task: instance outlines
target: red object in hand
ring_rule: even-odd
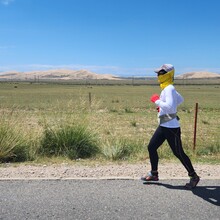
[[[160,107],[159,106],[156,108],[159,113],[160,111]]]
[[[159,95],[158,94],[154,94],[152,95],[150,101],[151,99],[151,102],[155,103],[158,99],[159,101]]]

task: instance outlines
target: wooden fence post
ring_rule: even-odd
[[[193,147],[193,151],[195,151],[196,147],[196,140],[197,126],[197,122],[198,108],[198,104],[197,102],[195,108],[195,112],[194,127],[194,134]]]
[[[91,108],[91,101],[92,103],[91,96],[91,92],[89,92],[89,105]]]

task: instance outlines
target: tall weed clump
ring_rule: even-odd
[[[66,124],[54,127],[46,126],[43,135],[40,146],[39,153],[42,155],[50,157],[51,156],[63,156],[67,157],[71,159],[85,158],[89,158],[95,156],[99,151],[98,143],[96,135],[89,131],[85,126],[81,125],[71,125]]]
[[[124,160],[129,159],[136,156],[142,152],[144,152],[144,148],[143,143],[135,142],[130,140],[120,139],[113,139],[111,140],[106,142],[102,147],[102,154],[104,157],[105,158],[109,160],[109,159],[113,161],[120,160]]]
[[[209,145],[204,148],[205,147],[201,148],[199,147],[197,150],[196,154],[199,156],[210,155],[208,156],[212,155],[216,155],[220,153],[220,142],[216,142],[216,143],[209,144]]]
[[[2,122],[4,123],[0,123],[0,162],[20,162],[25,161],[29,159],[29,150],[27,145],[25,142],[25,138],[22,133],[19,127],[17,127],[13,124],[9,122],[10,123],[6,122],[8,123]]]

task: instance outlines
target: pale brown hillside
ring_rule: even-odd
[[[0,73],[0,79],[9,80],[31,80],[35,79],[54,80],[73,80],[92,79],[98,79],[115,80],[120,79],[116,76],[109,74],[99,74],[85,70],[77,70],[59,69],[55,69],[53,70],[40,71],[22,72],[12,71]]]
[[[179,79],[205,79],[216,78],[220,78],[220,74],[216,73],[208,72],[189,72],[191,73],[187,73],[180,75],[179,75],[174,78]]]

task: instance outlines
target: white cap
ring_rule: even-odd
[[[162,70],[166,70],[164,71],[169,72],[173,70],[174,70],[174,66],[171,64],[165,64],[163,65],[159,68],[154,71],[156,73],[157,73]]]

